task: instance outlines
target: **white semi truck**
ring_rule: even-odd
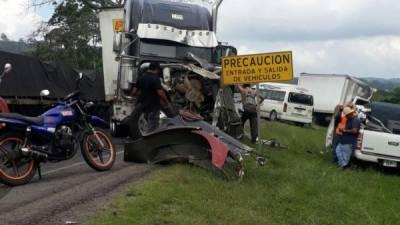
[[[134,100],[130,95],[136,81],[142,74],[150,62],[155,61],[160,63],[163,68],[162,85],[170,98],[176,110],[183,109],[199,114],[207,121],[213,122],[225,131],[230,134],[240,125],[239,115],[235,112],[231,87],[220,88],[220,61],[223,56],[236,54],[236,48],[219,43],[216,37],[218,9],[223,0],[125,0],[123,8],[108,8],[100,11],[99,15],[103,52],[103,65],[106,99],[110,104],[110,123],[112,133],[116,134],[127,121],[132,121],[129,117],[134,107]],[[143,131],[146,123],[144,117],[140,117],[137,122],[138,130]]]

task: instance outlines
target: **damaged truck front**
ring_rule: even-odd
[[[220,88],[220,77],[221,69],[219,65],[222,56],[236,54],[236,49],[230,46],[223,45],[217,41],[216,34],[218,9],[222,0],[211,1],[199,0],[126,0],[123,8],[115,8],[103,9],[99,14],[103,53],[103,66],[105,81],[105,91],[107,100],[112,103],[110,114],[110,123],[112,132],[116,135],[127,122],[134,107],[134,100],[130,95],[136,81],[146,69],[149,63],[154,61],[162,63],[163,71],[162,85],[169,96],[176,110],[184,110],[199,114],[208,122],[212,123],[233,136],[239,136],[241,132],[240,119],[235,110],[231,87]],[[136,121],[140,131],[144,131],[146,122],[143,116]]]

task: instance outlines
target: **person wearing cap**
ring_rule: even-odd
[[[146,132],[149,133],[157,129],[159,125],[160,114],[161,106],[168,116],[173,114],[172,106],[167,97],[162,87],[160,78],[161,76],[161,68],[160,64],[156,62],[151,62],[148,69],[137,81],[136,86],[133,90],[132,95],[137,98],[135,109],[132,115],[136,113],[141,113],[143,112],[147,121],[147,128]]]
[[[350,159],[355,149],[357,143],[357,139],[359,132],[361,124],[360,120],[357,116],[357,114],[355,110],[349,107],[345,107],[342,113],[344,117],[345,115],[346,121],[345,126],[339,128],[340,134],[338,138],[338,143],[336,147],[336,153],[338,166],[344,169],[349,165]]]

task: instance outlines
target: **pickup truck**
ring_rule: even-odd
[[[400,167],[400,135],[396,134],[392,134],[383,124],[376,126],[372,126],[372,127],[367,124],[367,126],[363,127],[360,131],[354,156],[359,160],[377,163],[385,167]]]

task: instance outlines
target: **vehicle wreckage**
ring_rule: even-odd
[[[129,161],[154,163],[174,160],[191,162],[197,165],[218,170],[229,177],[241,177],[243,173],[242,155],[254,153],[250,148],[234,139],[243,135],[240,116],[235,107],[233,97],[234,87],[221,85],[221,60],[223,56],[237,55],[237,51],[234,47],[221,44],[216,37],[218,9],[223,0],[126,0],[123,8],[104,9],[99,13],[101,34],[103,42],[103,64],[106,94],[112,105],[110,124],[112,133],[117,136],[125,125],[130,124],[132,140],[125,145],[125,159]],[[160,62],[163,69],[162,86],[170,99],[175,110],[180,112],[176,118],[164,118],[160,130],[149,134],[145,133],[147,122],[143,114],[130,116],[135,105],[135,99],[130,96],[137,80],[147,68],[150,62]],[[258,156],[258,161],[263,162],[262,158]]]

